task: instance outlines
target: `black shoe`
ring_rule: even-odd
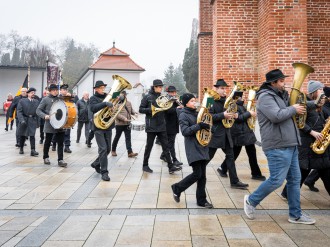
[[[178,171],[182,170],[182,167],[173,165],[172,164],[169,168],[169,174],[172,174],[176,171]]]
[[[13,130],[13,127],[11,125],[10,130]]]
[[[143,166],[143,170],[144,172],[153,173],[153,170],[149,168],[151,167],[147,166]]]
[[[24,145],[25,146],[27,146],[26,142]]]
[[[67,167],[67,163],[62,160],[59,160],[58,162],[58,166],[63,167]]]
[[[182,166],[183,164],[183,163],[177,160],[175,161],[173,161],[173,165],[178,166]]]
[[[31,154],[29,155],[34,156],[38,156],[40,154],[34,150],[31,150]]]
[[[217,171],[221,177],[228,177],[227,173],[223,171],[219,166],[217,169]]]
[[[91,148],[92,143],[88,143],[87,146],[89,148]]]
[[[20,148],[19,154],[24,154],[23,148]]]
[[[319,192],[319,189],[318,188],[313,185],[315,184],[311,185],[313,184],[309,184],[305,182],[303,183],[307,186],[308,186],[311,191],[315,192]]]
[[[255,180],[264,181],[266,180],[266,177],[262,175],[252,175],[251,179]]]
[[[157,139],[156,138],[155,144],[160,145],[161,145],[160,141]]]
[[[173,199],[174,197],[175,202],[179,203],[180,201],[180,194],[176,193],[175,188],[175,184],[172,184],[171,186],[173,194]]]
[[[79,143],[79,140],[76,140],[76,143]]]
[[[20,147],[20,145],[19,144],[15,144],[15,147]]]
[[[5,131],[8,131],[8,128],[5,128]]]
[[[85,144],[88,144],[88,141],[86,139]]]
[[[211,203],[207,202],[203,204],[199,204],[197,203],[198,206],[208,208],[210,209],[214,207],[213,206]]]
[[[283,199],[287,200],[287,192],[286,194],[283,190],[281,194],[281,195]]]
[[[93,162],[91,165],[92,169],[93,167],[97,173],[101,173],[100,166],[95,166]]]
[[[110,176],[109,178],[108,173],[103,173],[102,176],[102,180],[106,181],[110,181]]]
[[[246,188],[250,185],[241,182],[241,181],[236,182],[238,183],[232,184],[231,183],[231,188],[240,189],[248,189]]]
[[[45,158],[44,160],[44,164],[49,165],[51,164],[49,158]]]
[[[68,153],[72,153],[72,152],[69,147],[65,147],[64,150],[64,152]]]
[[[52,146],[52,151],[56,151],[56,146]]]
[[[43,140],[42,138],[39,142],[39,144],[43,144]]]
[[[166,157],[161,155],[160,158],[162,161],[167,162],[166,158],[164,158]]]

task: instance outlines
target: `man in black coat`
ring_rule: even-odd
[[[97,173],[101,173],[102,177],[102,180],[106,181],[110,181],[110,178],[108,174],[108,159],[107,157],[111,150],[112,126],[107,129],[98,129],[93,121],[92,131],[93,129],[95,137],[98,147],[98,157],[91,165],[96,171]],[[104,108],[112,108],[113,104],[110,102],[103,102],[107,95],[104,91],[107,85],[102,81],[96,81],[94,88],[95,92],[93,96],[90,99],[90,109],[92,113],[96,113]]]
[[[222,79],[219,79],[213,87],[213,88],[220,96],[220,100],[215,100],[213,105],[210,109],[213,119],[213,125],[215,130],[212,136],[211,140],[209,144],[209,151],[210,161],[213,158],[218,148],[221,148],[224,153],[225,153],[226,157],[225,159],[226,167],[220,167],[217,169],[221,177],[227,177],[227,168],[229,172],[230,182],[232,188],[242,189],[246,189],[248,186],[248,184],[243,183],[238,179],[235,165],[235,161],[234,157],[232,137],[231,138],[230,128],[225,128],[222,121],[224,119],[238,118],[237,113],[227,112],[224,108],[224,104],[226,100],[226,96],[225,91],[228,86],[226,82]]]
[[[146,126],[145,130],[147,134],[147,141],[145,149],[143,164],[143,171],[151,173],[154,171],[149,167],[149,158],[153,145],[156,135],[159,138],[165,158],[168,164],[169,172],[171,174],[182,169],[183,168],[173,165],[170,155],[168,146],[168,142],[166,130],[166,124],[164,116],[164,111],[161,111],[152,116],[152,106],[159,107],[156,102],[156,99],[161,95],[162,89],[164,85],[160,79],[153,80],[153,85],[150,90],[148,94],[144,96],[141,102],[139,109],[140,113],[146,114],[145,120],[146,122]]]
[[[179,134],[179,121],[177,115],[176,109],[179,108],[183,108],[183,105],[179,105],[178,101],[175,101],[170,109],[166,111],[165,112],[166,129],[168,140],[168,145],[169,149],[172,159],[174,165],[178,166],[184,164],[181,162],[177,160],[175,149],[175,139],[178,132]],[[168,92],[169,96],[173,97],[177,97],[177,92],[175,87],[173,86],[169,86],[166,91]],[[163,152],[160,157],[160,159],[161,159],[166,162],[166,161],[165,157]]]
[[[8,111],[9,111],[9,118],[13,118],[14,114],[15,111],[17,107],[19,102],[22,98],[26,98],[27,96],[27,88],[21,88],[21,95],[17,96],[15,96],[11,105]],[[20,147],[20,141],[19,128],[19,124],[17,116],[17,113],[16,115],[16,147]]]
[[[82,99],[78,100],[76,104],[78,112],[78,119],[77,138],[76,143],[79,143],[81,135],[81,131],[84,125],[85,125],[85,138],[86,142],[84,143],[88,144],[89,128],[88,110],[89,100],[89,93],[84,91]]]
[[[36,89],[32,87],[27,91],[27,98],[22,98],[19,102],[17,108],[17,116],[19,121],[19,125],[20,145],[20,154],[24,154],[24,150],[23,150],[26,138],[26,137],[30,137],[31,152],[31,156],[38,156],[39,153],[35,151],[35,136],[36,130],[39,126],[38,119],[36,112],[39,102],[37,99],[33,99],[36,91]]]

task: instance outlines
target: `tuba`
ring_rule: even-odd
[[[326,123],[321,133],[323,136],[322,140],[318,141],[319,140],[315,140],[311,145],[312,150],[317,154],[323,154],[329,145],[330,143],[330,118],[328,118]]]
[[[118,75],[114,75],[111,77],[115,80],[114,81],[113,85],[109,93],[103,101],[104,102],[110,102],[114,105],[113,106],[112,108],[106,107],[94,114],[94,123],[97,128],[102,129],[108,129],[112,124],[121,110],[125,105],[126,103],[126,98],[122,103],[118,98],[119,93],[125,89],[131,89],[132,87],[130,83],[125,79],[122,77]]]
[[[242,91],[243,87],[243,86],[241,83],[233,81],[235,85],[230,94],[227,98],[224,104],[224,110],[225,108],[227,112],[236,113],[237,111],[237,105],[236,103],[237,99],[234,99],[234,93],[237,91]],[[230,128],[233,126],[235,119],[231,118],[233,119],[223,119],[222,122],[225,128]]]
[[[152,115],[153,116],[157,113],[163,111],[165,111],[171,108],[172,107],[174,102],[178,100],[177,99],[176,97],[172,97],[169,95],[160,95],[156,100],[158,107],[156,107],[153,105],[151,105]]]
[[[218,100],[220,99],[220,95],[215,91],[211,89],[204,88],[204,96],[201,107],[198,113],[197,119],[197,123],[203,122],[208,124],[210,125],[210,129],[202,129],[197,131],[196,136],[198,143],[203,146],[207,146],[209,143],[211,139],[212,135],[211,129],[213,124],[212,117],[212,116],[209,112],[209,107],[208,100],[209,98],[213,98],[214,100]]]
[[[248,100],[247,107],[247,111],[256,111],[256,107],[255,100],[256,92],[259,88],[260,87],[253,86],[249,86],[245,89],[248,90],[248,97],[247,102]],[[252,117],[251,115],[251,117],[247,119],[247,123],[250,129],[254,130],[255,127],[256,117]]]
[[[290,105],[299,104],[307,106],[306,105],[306,95],[302,92],[300,90],[301,87],[303,82],[308,74],[314,72],[314,69],[310,66],[306,64],[302,63],[293,63],[292,66],[294,67],[295,71],[293,83],[293,85],[291,89],[290,98]],[[299,129],[305,128],[304,127],[307,115],[307,113],[303,114],[296,114],[293,118],[294,121]]]

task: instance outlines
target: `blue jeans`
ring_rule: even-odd
[[[300,196],[300,185],[301,175],[299,166],[298,155],[298,147],[289,147],[287,148],[274,149],[265,151],[265,154],[267,158],[270,173],[270,177],[259,186],[249,197],[249,201],[251,205],[255,207],[267,196],[272,192],[279,188],[283,183],[286,178],[287,180],[287,189],[288,195],[289,213],[290,217],[297,218],[301,217]]]

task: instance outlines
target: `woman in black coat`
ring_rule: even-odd
[[[245,102],[239,99],[237,102],[238,109],[237,114],[238,112],[238,117],[235,121],[231,129],[231,134],[233,142],[234,159],[236,160],[240,153],[243,146],[244,146],[249,159],[249,163],[251,168],[252,179],[264,181],[266,179],[265,176],[262,176],[257,160],[256,149],[255,147],[256,139],[255,135],[252,129],[248,126],[247,121],[252,115],[256,116],[256,113],[252,111],[251,112],[247,111],[243,104]]]
[[[182,96],[182,102],[185,107],[182,109],[178,109],[179,121],[182,134],[184,138],[186,154],[189,165],[192,166],[193,172],[179,182],[172,185],[173,197],[176,202],[180,202],[180,194],[197,181],[197,188],[196,193],[197,205],[202,207],[209,208],[213,208],[213,205],[207,201],[206,196],[205,188],[206,184],[206,166],[209,159],[209,153],[207,145],[206,147],[200,145],[196,137],[197,131],[204,129],[208,129],[211,127],[207,124],[202,122],[197,123],[197,114],[195,104],[195,99],[194,95],[187,93]]]

